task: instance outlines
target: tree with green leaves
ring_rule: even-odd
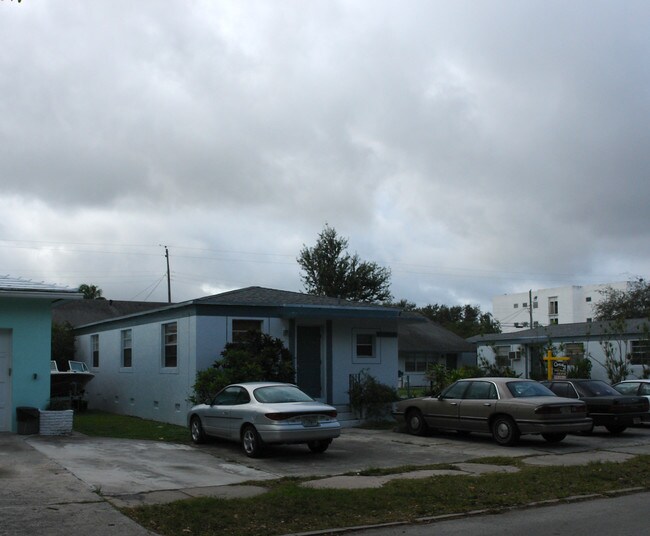
[[[315,246],[311,247],[303,246],[297,260],[303,272],[301,276],[306,292],[314,295],[334,297],[353,301],[377,303],[391,300],[390,285],[391,269],[382,267],[373,262],[362,261],[356,253],[351,255],[347,252],[348,240],[338,235],[335,229],[326,224],[319,236]]]
[[[631,319],[650,318],[650,283],[642,278],[638,277],[635,281],[630,282],[627,290],[616,289],[610,286],[601,291],[602,299],[594,305],[594,311],[596,318],[602,320]]]
[[[79,285],[79,291],[84,295],[84,299],[104,299],[102,295],[103,293],[102,289],[95,285],[84,284]]]
[[[216,362],[208,369],[198,372],[193,388],[194,392],[188,399],[195,404],[210,400],[224,387],[230,384],[249,381],[274,381],[291,383],[295,382],[295,373],[292,355],[280,339],[255,331],[248,331],[240,341],[226,344],[221,354],[222,358]]]
[[[67,321],[63,323],[58,323],[54,322],[52,325],[51,344],[51,359],[56,361],[59,370],[68,370],[68,361],[74,359],[75,347],[75,337],[72,325]]]
[[[491,314],[482,312],[480,306],[466,305],[451,306],[435,304],[430,304],[423,307],[417,307],[416,304],[407,300],[402,300],[392,304],[405,310],[419,313],[450,331],[464,338],[472,337],[476,335],[494,333],[501,333],[501,328],[499,322],[495,320]]]

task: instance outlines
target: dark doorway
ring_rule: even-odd
[[[297,378],[298,386],[309,395],[314,398],[321,398],[322,394],[321,387],[321,326],[297,326]]]

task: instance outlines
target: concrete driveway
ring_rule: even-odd
[[[217,441],[198,447],[157,442],[92,438],[76,434],[60,437],[0,435],[0,535],[45,534],[57,536],[71,534],[100,536],[150,534],[114,509],[109,503],[119,506],[160,503],[197,496],[239,497],[264,492],[263,488],[248,483],[284,476],[318,477],[353,473],[370,468],[447,463],[452,464],[489,456],[525,457],[527,463],[542,465],[576,464],[599,460],[625,461],[627,455],[650,454],[650,427],[629,429],[618,437],[597,429],[592,436],[570,435],[560,444],[550,444],[535,436],[525,436],[516,447],[501,448],[487,435],[460,436],[454,433],[417,437],[393,431],[346,429],[325,454],[316,455],[301,445],[270,448],[264,458],[248,459],[236,444]]]

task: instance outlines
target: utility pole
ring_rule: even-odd
[[[528,344],[525,366],[525,377],[528,378],[530,377],[530,364],[532,356],[532,348]],[[529,329],[533,329],[533,312],[532,293],[532,289],[529,289],[529,298],[528,302],[529,310]]]
[[[167,246],[163,246],[165,247],[165,254],[167,271],[166,276],[167,274],[168,299],[168,303],[172,304],[171,303],[171,286],[170,273],[169,258],[169,254]]]

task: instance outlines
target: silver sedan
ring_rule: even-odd
[[[208,436],[217,437],[240,442],[245,453],[250,457],[256,457],[261,454],[266,444],[290,444],[305,443],[312,452],[320,453],[325,451],[334,439],[340,435],[340,424],[337,419],[337,412],[334,407],[315,401],[293,384],[264,382],[254,382],[229,385],[218,393],[212,401],[194,406],[188,413],[188,419],[192,440],[196,443],[204,442]]]

